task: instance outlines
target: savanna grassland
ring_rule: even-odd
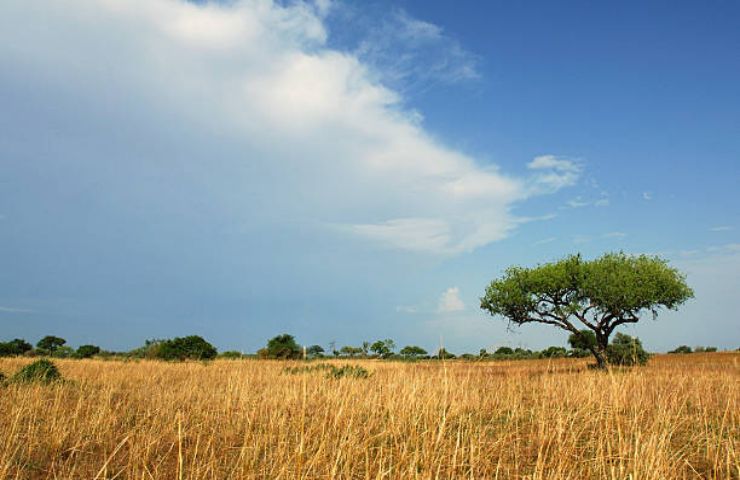
[[[0,479],[231,479],[283,479],[306,478],[401,479],[645,479],[740,479],[740,353],[657,356],[645,367],[607,373],[587,369],[588,360],[573,359],[500,362],[409,362],[357,361],[371,373],[370,378],[327,378],[323,369],[290,375],[284,368],[301,362],[245,360],[184,363],[56,360],[65,381],[48,385],[10,383],[0,389]],[[31,361],[26,359],[0,359],[0,370],[7,375]]]

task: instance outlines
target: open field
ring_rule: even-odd
[[[56,361],[68,382],[49,386],[8,385],[0,390],[0,478],[116,478],[147,479],[306,478],[409,479],[416,478],[627,479],[740,478],[740,354],[734,353],[656,356],[647,367],[609,373],[586,370],[587,360],[571,360],[468,363],[454,362],[395,363],[368,360],[357,362],[373,373],[369,379],[327,379],[321,371],[289,376],[282,369],[299,362],[261,361],[216,361],[209,364],[83,360]],[[0,359],[0,372],[9,375],[29,359]]]

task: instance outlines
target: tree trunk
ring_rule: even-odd
[[[604,370],[608,369],[608,365],[606,353],[608,345],[608,337],[601,335],[597,332],[596,336],[597,340],[596,344],[591,351],[596,359],[597,363],[596,367],[599,369]]]

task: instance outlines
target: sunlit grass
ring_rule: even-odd
[[[369,378],[329,378],[321,368],[294,375],[284,370],[300,362],[258,361],[217,361],[210,364],[100,361],[56,361],[66,382],[48,385],[11,384],[0,390],[0,478],[130,478],[135,479],[286,478],[428,478],[627,479],[740,478],[738,443],[740,435],[740,353],[657,356],[644,368],[606,373],[586,369],[587,360],[398,363],[367,360],[355,362],[370,371]],[[0,359],[0,370],[8,376],[31,360]]]

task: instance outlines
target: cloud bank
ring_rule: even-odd
[[[470,251],[501,239],[518,224],[510,209],[516,202],[574,185],[581,171],[576,163],[551,155],[536,157],[529,165],[532,177],[515,178],[442,144],[425,131],[416,112],[403,108],[401,94],[379,82],[375,67],[361,58],[381,55],[382,45],[365,43],[362,55],[329,48],[325,22],[326,2],[281,4],[265,0],[194,4],[179,0],[70,0],[62,3],[9,0],[0,4],[0,66],[7,82],[30,89],[42,108],[55,112],[60,143],[71,152],[85,152],[62,167],[53,155],[43,161],[70,172],[98,172],[112,183],[99,193],[121,209],[153,204],[167,212],[193,208],[193,195],[232,222],[305,221],[349,237],[363,239],[387,248],[446,255]],[[412,42],[444,41],[445,37],[434,26],[403,15],[396,19]],[[472,60],[465,56],[467,68],[448,72],[454,78],[475,76]]]

